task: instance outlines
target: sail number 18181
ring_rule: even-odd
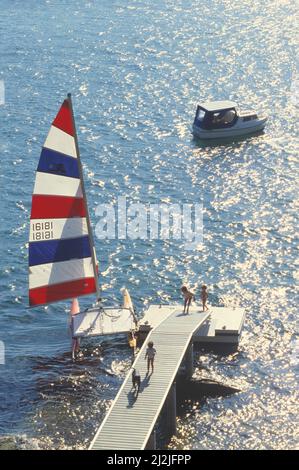
[[[35,241],[47,240],[52,239],[54,238],[53,231],[53,222],[36,222],[31,225],[32,231],[32,240]]]

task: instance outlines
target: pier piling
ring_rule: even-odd
[[[191,379],[194,372],[193,359],[193,342],[191,342],[187,350],[185,358],[185,373],[186,379]]]
[[[166,413],[167,431],[169,436],[176,435],[176,417],[177,413],[176,398],[176,383],[174,382],[171,387],[168,394],[166,401]]]
[[[146,446],[146,450],[156,450],[156,431],[154,428],[149,438]]]

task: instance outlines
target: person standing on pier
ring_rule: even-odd
[[[207,302],[208,296],[207,287],[206,285],[202,285],[201,292],[201,298],[203,307],[203,311],[209,310],[206,304]]]
[[[151,365],[151,371],[153,374],[154,370],[154,361],[156,353],[156,349],[152,346],[154,346],[154,343],[151,341],[149,341],[145,356],[145,359],[147,359],[147,374],[149,374],[149,370]]]
[[[188,290],[186,286],[182,286],[181,291],[184,297],[184,307],[183,314],[188,314],[189,312],[189,308],[192,300],[195,300],[195,298],[194,294],[190,291]]]
[[[131,332],[130,330],[128,337],[128,341],[129,345],[132,350],[132,361],[133,363],[136,355],[137,340],[133,330]]]

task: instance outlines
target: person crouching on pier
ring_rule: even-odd
[[[184,297],[184,307],[183,314],[188,314],[189,312],[189,308],[192,300],[195,300],[195,298],[194,294],[190,291],[188,290],[186,286],[182,286],[181,291]]]

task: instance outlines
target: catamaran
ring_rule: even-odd
[[[91,294],[95,295],[95,305],[83,312],[73,311],[71,326],[73,338],[134,331],[138,324],[128,290],[124,289],[124,301],[122,306],[104,307],[101,301],[101,295],[98,277],[98,265],[88,208],[72,104],[71,94],[68,94],[52,124],[42,149],[37,169],[33,194],[30,221],[29,256],[29,306],[35,307]]]

